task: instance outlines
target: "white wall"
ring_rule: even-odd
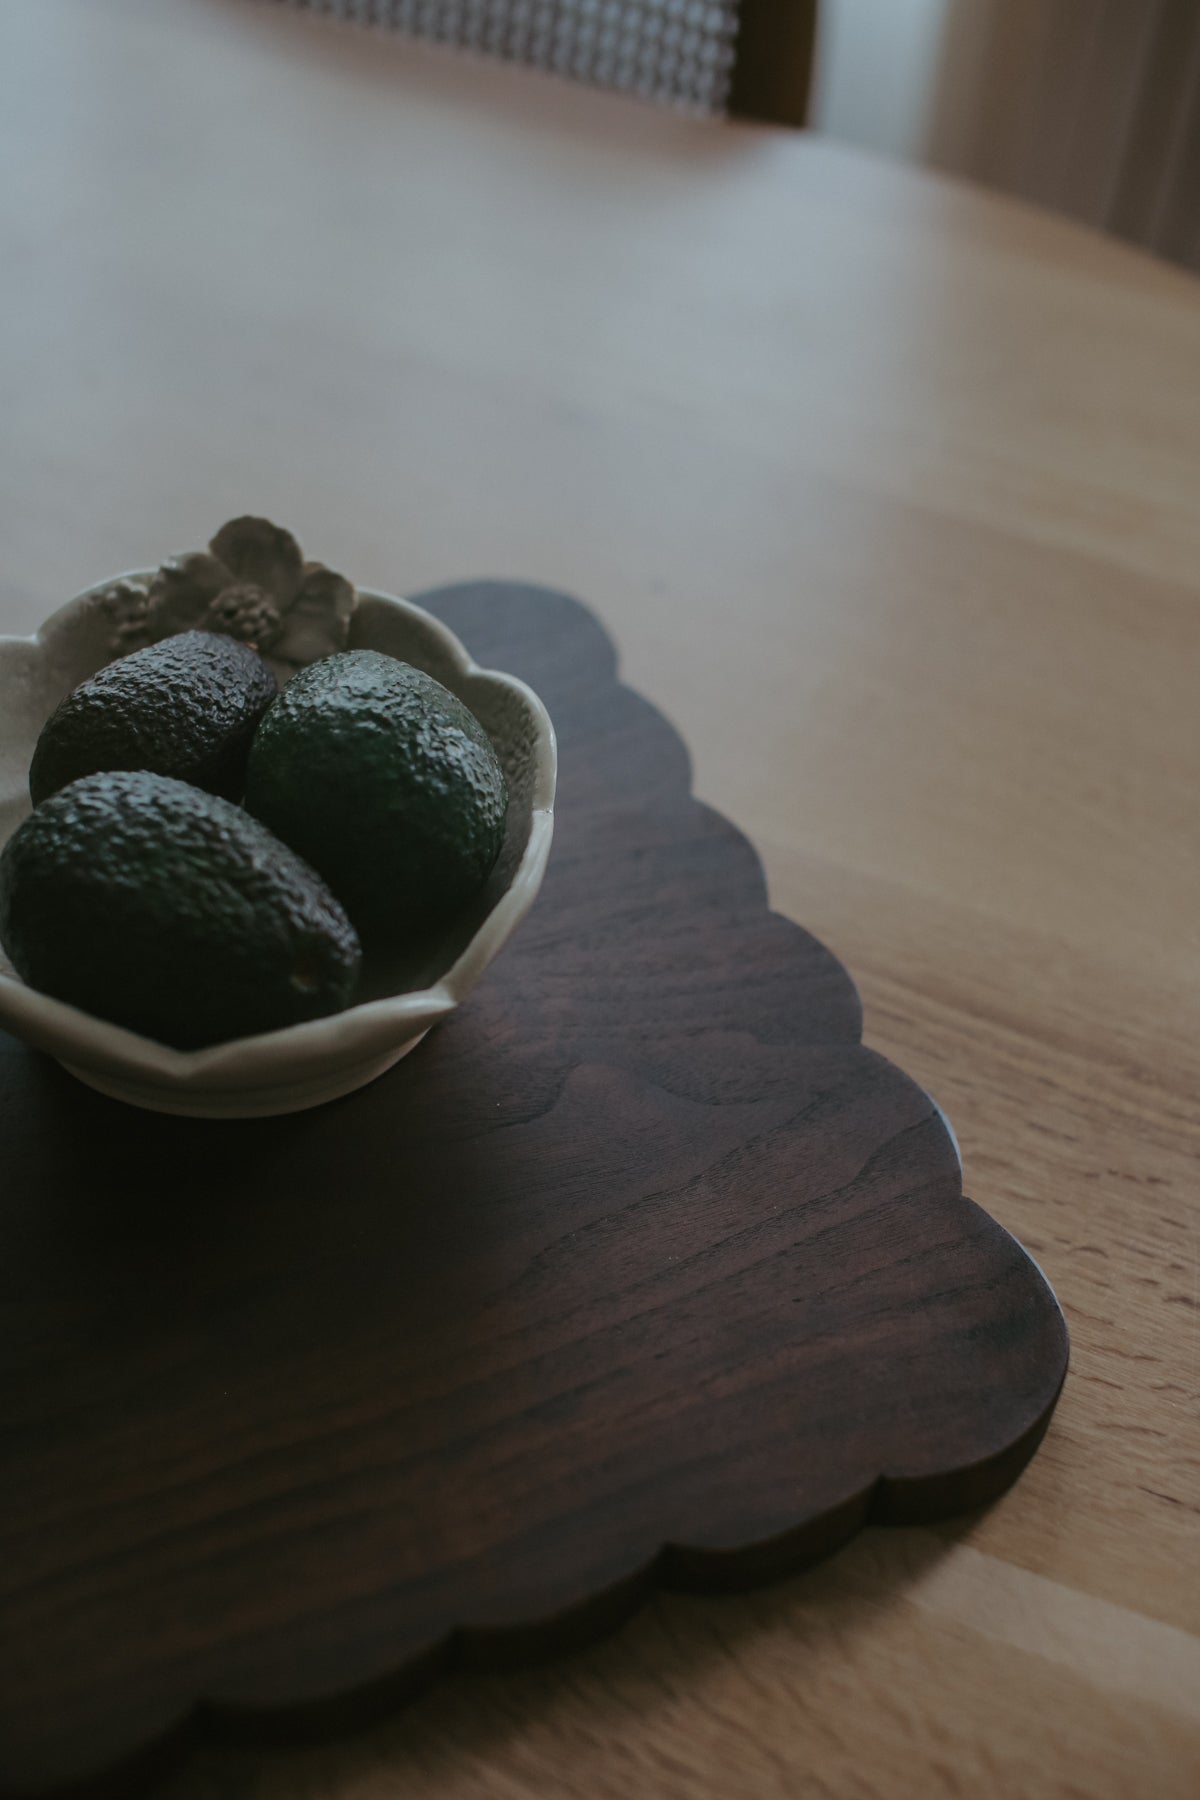
[[[822,0],[811,121],[815,130],[896,156],[919,158],[925,151],[943,32],[951,0]]]

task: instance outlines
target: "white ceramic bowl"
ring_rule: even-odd
[[[433,675],[467,704],[490,733],[511,790],[505,844],[482,896],[437,943],[385,966],[367,962],[361,1002],[335,1016],[190,1052],[174,1050],[24,986],[0,951],[0,1026],[52,1055],[82,1081],[110,1096],[153,1110],[197,1116],[249,1117],[297,1111],[349,1093],[377,1077],[415,1046],[428,1029],[455,1009],[528,911],[542,882],[552,835],[557,753],[553,728],[542,702],[523,682],[476,666],[456,636],[423,609],[401,599],[360,590],[348,647],[377,649],[412,663]],[[101,600],[113,581],[89,590],[56,613],[33,638],[0,637],[0,846],[29,811],[28,769],[40,728],[66,693],[112,658],[113,616]]]

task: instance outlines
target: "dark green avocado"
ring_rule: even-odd
[[[154,1039],[185,1050],[282,1027],[340,1010],[351,1002],[360,966],[359,941],[341,906],[312,869],[239,806],[173,779],[143,771],[96,773],[72,783],[31,812],[0,853],[0,938],[19,975],[34,988]]]
[[[41,732],[30,768],[29,785],[34,806],[83,775],[108,770],[149,770],[236,800],[241,796],[249,747],[259,721],[277,691],[273,672],[251,646],[215,632],[187,631],[147,646],[102,668],[64,699]]]
[[[367,942],[395,942],[408,931],[442,923],[482,887],[496,860],[503,840],[507,798],[505,775],[486,731],[465,705],[432,677],[398,659],[370,650],[356,650],[329,656],[299,672],[270,706],[253,740],[247,772],[245,805],[322,874]]]

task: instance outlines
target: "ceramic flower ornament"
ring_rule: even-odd
[[[263,518],[245,515],[222,526],[204,552],[185,553],[168,559],[151,578],[131,577],[113,583],[102,596],[102,604],[113,620],[112,654],[120,656],[182,631],[198,629],[223,633],[253,645],[271,665],[282,685],[301,666],[345,648],[357,594],[348,580],[322,564],[305,561],[293,534]]]

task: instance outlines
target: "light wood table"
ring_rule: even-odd
[[[453,1680],[371,1735],[322,1749],[266,1755],[209,1750],[171,1784],[170,1795],[367,1800],[971,1795],[1194,1796],[1200,1789],[1200,1479],[1197,1164],[1200,1130],[1200,292],[1193,279],[1049,217],[790,134],[686,120],[545,79],[226,0],[23,0],[0,15],[0,264],[3,274],[0,626],[23,630],[100,575],[197,544],[231,512],[263,510],[364,583],[403,592],[483,573],[540,579],[589,600],[620,644],[625,676],[670,714],[694,749],[696,789],[754,837],[777,905],[824,937],[861,981],[869,1040],[931,1088],[957,1126],[971,1193],[1036,1254],[1060,1296],[1073,1334],[1073,1371],[1044,1447],[1005,1501],[946,1530],[867,1534],[826,1566],[739,1600],[663,1598],[603,1646],[534,1672]]]

